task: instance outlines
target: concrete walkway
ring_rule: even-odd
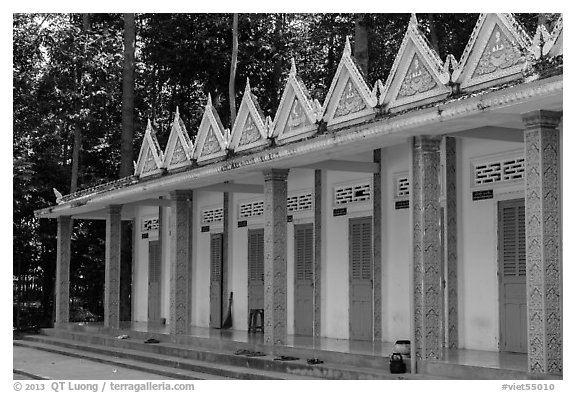
[[[143,372],[83,359],[56,354],[25,347],[13,346],[13,363],[14,377],[17,373],[19,379],[28,379],[32,376],[43,379],[68,380],[168,380],[169,378],[155,374]],[[23,373],[23,375],[19,374],[19,371]]]

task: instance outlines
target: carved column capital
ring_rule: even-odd
[[[123,205],[118,205],[114,204],[116,205],[109,205],[106,210],[107,214],[110,215],[120,215]]]
[[[423,153],[439,153],[442,139],[442,136],[433,136],[421,135],[414,137],[413,147],[416,151],[420,151]]]
[[[289,173],[289,169],[285,169],[269,168],[271,169],[266,169],[263,171],[264,177],[265,182],[272,181],[286,181]]]
[[[558,126],[562,118],[562,112],[551,111],[545,110],[538,110],[530,112],[524,113],[523,112],[522,117],[526,130],[538,128],[543,128],[556,129]]]
[[[191,200],[193,194],[193,190],[173,190],[175,191],[170,191],[170,199],[178,201],[184,201]]]

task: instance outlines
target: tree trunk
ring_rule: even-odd
[[[440,55],[439,44],[437,33],[435,20],[434,15],[433,13],[429,13],[428,16],[429,25],[430,31],[430,37],[431,45],[436,52]]]
[[[355,29],[354,52],[354,56],[357,63],[364,76],[367,77],[369,70],[368,32],[368,29],[365,18],[367,16],[363,14],[357,14],[355,21]]]
[[[134,100],[135,78],[135,13],[124,13],[124,58],[122,84],[123,88],[122,93],[122,126],[121,153],[120,178],[130,176],[133,172],[133,146],[134,124]]]
[[[121,148],[121,163],[119,177],[121,178],[129,176],[133,173],[133,147],[134,125],[134,101],[135,79],[135,42],[136,38],[135,13],[124,13],[124,56],[122,86],[122,125]],[[120,295],[120,321],[131,321],[131,300],[132,278],[132,226],[130,222],[124,221],[121,225],[121,250]]]
[[[232,128],[236,118],[236,111],[235,88],[235,81],[237,64],[238,48],[238,14],[234,12],[233,16],[232,33],[232,46],[231,65],[230,69],[229,90],[230,114],[230,122]]]
[[[78,190],[78,181],[80,169],[80,159],[82,144],[82,130],[80,121],[77,117],[73,123],[74,131],[74,137],[72,155],[71,182],[70,183],[70,194]],[[79,97],[76,101],[75,113],[78,114],[82,107],[82,97],[83,85],[82,86],[83,73],[82,64],[77,64],[75,79],[76,87]],[[84,56],[86,55],[87,49],[88,34],[90,30],[90,14],[85,13],[82,16],[84,39]]]

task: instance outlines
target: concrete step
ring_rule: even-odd
[[[115,337],[122,334],[129,334],[131,338],[142,341],[149,338],[156,338],[162,342],[166,342],[209,350],[215,350],[232,353],[240,349],[247,349],[271,354],[273,349],[276,355],[294,356],[307,359],[312,358],[320,358],[327,363],[349,365],[379,369],[389,369],[389,357],[385,356],[340,352],[307,347],[292,347],[286,346],[279,348],[266,345],[259,342],[243,342],[215,337],[181,336],[176,337],[166,334],[123,329],[112,329],[101,326],[88,325],[68,324],[56,329],[44,329],[44,331],[53,330],[60,332],[67,331],[104,335]]]
[[[454,364],[440,361],[429,360],[425,361],[419,361],[417,367],[418,371],[424,373],[435,376],[452,379],[479,380],[521,380],[528,379],[528,374],[523,371],[507,369],[479,366]]]
[[[292,375],[286,375],[281,373],[258,370],[252,370],[241,367],[226,365],[217,365],[204,362],[194,361],[153,354],[147,354],[132,350],[116,350],[93,344],[76,344],[68,340],[44,337],[44,341],[42,336],[26,336],[20,341],[15,341],[14,345],[28,347],[45,351],[118,366],[163,376],[169,378],[187,380],[220,380],[241,379],[264,380],[295,379]]]
[[[166,342],[162,342],[158,344],[146,344],[139,339],[131,338],[122,340],[107,335],[57,329],[46,329],[41,336],[28,336],[27,340],[62,346],[75,349],[93,351],[103,354],[154,362],[167,358],[184,362],[200,362],[203,367],[214,367],[219,370],[223,367],[239,367],[254,373],[262,372],[275,373],[275,377],[283,379],[302,379],[313,378],[336,379],[430,379],[426,376],[410,374],[390,374],[387,367],[374,369],[352,365],[336,364],[327,362],[317,365],[308,365],[305,358],[293,361],[283,361],[273,360],[278,356],[270,355],[258,357],[249,357],[222,350],[211,350]],[[194,370],[208,373],[215,372],[197,368]],[[270,375],[265,373],[262,379]]]
[[[216,379],[231,380],[229,378],[164,366],[154,365],[144,362],[110,356],[79,350],[67,348],[60,346],[25,340],[13,341],[14,354],[19,353],[19,359],[14,358],[13,369],[14,374],[22,375],[29,378],[46,380],[53,379],[120,379],[164,379],[197,380]],[[32,356],[33,358],[22,358],[23,355]]]

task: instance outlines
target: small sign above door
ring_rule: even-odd
[[[403,209],[408,209],[409,207],[409,200],[403,200],[399,201],[395,201],[395,208],[396,210]]]
[[[347,208],[335,208],[337,209],[333,209],[333,216],[343,216],[347,215]]]
[[[201,232],[210,232],[210,226],[202,226],[201,228]]]
[[[493,199],[493,191],[491,188],[490,190],[474,191],[472,194],[472,199],[473,201],[489,199]]]
[[[247,227],[247,221],[245,220],[243,221],[238,221],[237,227],[239,228],[243,227]]]

